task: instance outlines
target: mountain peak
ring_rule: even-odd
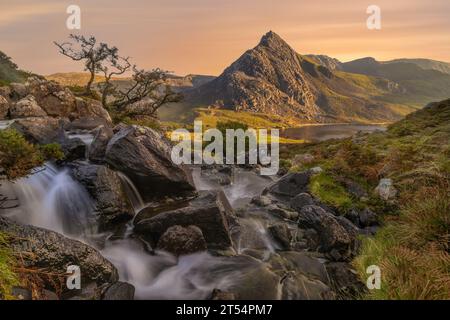
[[[272,47],[289,46],[279,35],[272,31],[269,31],[261,38],[260,45],[268,47]]]

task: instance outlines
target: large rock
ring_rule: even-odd
[[[15,120],[11,127],[22,133],[26,139],[34,143],[40,144],[44,144],[51,143],[57,141],[60,134],[60,129],[64,126],[65,120],[49,117],[36,117],[34,118],[27,118],[19,119]]]
[[[222,192],[206,191],[201,191],[198,198],[191,201],[184,207],[159,213],[154,216],[147,218],[142,218],[147,214],[145,209],[136,215],[135,224],[135,232],[154,245],[156,244],[161,237],[170,227],[177,226],[187,227],[193,225],[199,227],[207,244],[208,249],[226,250],[232,247],[232,242],[229,232],[229,218],[235,215],[225,196]]]
[[[161,132],[148,128],[139,126],[127,126],[129,127],[123,128],[112,137],[107,146],[105,159],[108,164],[117,170],[124,172],[134,183],[142,195],[144,199],[150,201],[162,195],[182,195],[192,193],[194,190],[191,174],[186,171],[180,166],[174,164],[171,159],[171,145]]]
[[[11,106],[9,111],[11,119],[21,118],[34,117],[43,117],[47,116],[46,112],[39,106],[33,96],[29,95]]]
[[[330,259],[338,261],[347,260],[354,255],[354,243],[356,234],[350,234],[347,229],[347,226],[343,226],[336,218],[334,215],[317,206],[311,205],[302,208],[299,213],[299,228],[306,229],[310,228],[316,231],[320,240],[319,247],[319,251],[327,254]]]
[[[284,176],[263,191],[263,194],[271,194],[277,197],[285,198],[290,199],[288,198],[294,197],[301,193],[304,193],[308,191],[308,185],[310,180],[311,174],[309,171],[298,173],[290,173]]]
[[[116,283],[107,288],[103,295],[102,300],[133,300],[134,298],[135,290],[134,286],[128,283],[120,281]]]
[[[100,231],[110,229],[118,223],[127,221],[133,217],[134,213],[133,209],[128,200],[120,178],[117,173],[103,165],[97,165],[82,163],[75,163],[72,172],[73,177],[84,185],[89,193],[95,201],[96,206],[97,220]]]
[[[352,300],[359,296],[367,291],[367,289],[363,282],[362,283],[357,273],[348,263],[340,262],[327,263],[326,268],[329,275],[332,287],[338,295],[340,299],[345,299]]]
[[[76,101],[75,97],[70,90],[53,81],[48,81],[39,77],[30,77],[27,81],[26,86],[29,93],[34,96],[39,105],[49,116],[58,117],[69,117],[71,114],[76,112]]]
[[[183,227],[179,226],[172,226],[164,233],[158,241],[156,248],[159,250],[167,251],[177,256],[186,255],[206,250],[207,246],[201,230],[198,227],[194,226]]]
[[[101,102],[99,101],[87,98],[76,98],[76,110],[74,116],[81,119],[86,125],[91,124],[90,128],[85,129],[92,129],[96,127],[100,124],[107,125],[112,123],[111,118],[107,110],[104,109]]]
[[[10,97],[15,100],[19,100],[25,97],[29,94],[29,91],[26,85],[21,83],[12,83],[8,86],[10,86]]]
[[[97,251],[85,244],[75,240],[69,239],[55,232],[31,226],[18,224],[6,218],[0,217],[0,231],[10,235],[10,248],[21,257],[21,261],[26,268],[35,269],[42,269],[57,274],[66,274],[68,266],[73,265],[79,266],[81,270],[81,283],[83,287],[92,282],[98,285],[115,283],[118,279],[118,274],[116,268]]]
[[[86,144],[79,138],[73,138],[63,137],[65,138],[58,142],[61,144],[61,147],[64,154],[64,160],[68,162],[74,161],[80,159],[85,159],[86,157]]]
[[[104,162],[105,155],[107,146],[114,133],[110,127],[102,126],[98,128],[93,140],[89,148],[88,155],[89,160],[95,163],[100,163]]]

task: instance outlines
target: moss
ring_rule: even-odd
[[[12,287],[19,284],[18,276],[13,270],[15,262],[12,252],[8,246],[7,238],[5,234],[0,233],[0,299],[12,299],[11,293]]]
[[[352,201],[351,197],[347,192],[344,187],[335,181],[332,176],[331,176],[323,172],[313,176],[311,179],[309,187],[312,194],[326,204],[332,206],[336,208],[341,212],[346,212],[352,205]]]
[[[64,159],[64,153],[61,148],[61,145],[57,143],[50,143],[52,144],[48,144],[39,146],[41,154],[42,154],[45,159],[49,159],[60,160]]]

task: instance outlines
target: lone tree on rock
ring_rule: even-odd
[[[86,94],[91,96],[92,90],[92,86],[96,74],[101,73],[104,77],[104,81],[99,86],[103,107],[109,111],[115,114],[115,118],[122,119],[127,117],[136,119],[146,117],[156,118],[156,113],[159,108],[168,103],[179,102],[183,97],[179,94],[174,92],[171,87],[167,83],[167,79],[169,72],[157,68],[150,71],[139,69],[131,63],[129,57],[123,57],[119,55],[119,50],[115,47],[111,47],[107,44],[102,42],[98,43],[94,36],[87,37],[70,34],[70,42],[59,43],[54,42],[59,49],[60,53],[76,61],[84,61],[85,66],[85,70],[90,72],[90,79],[86,87]],[[114,77],[120,76],[132,70],[133,75],[128,84],[123,88],[119,89],[116,84],[112,81]]]
[[[156,113],[159,108],[166,104],[181,101],[182,97],[181,94],[177,93],[172,90],[171,86],[167,84],[167,77],[169,73],[158,68],[150,71],[141,70],[133,67],[134,73],[130,84],[125,90],[121,90],[116,93],[116,99],[113,103],[114,110],[122,117],[128,117],[133,118],[142,117],[156,117]]]
[[[97,40],[93,35],[88,38],[81,35],[77,35],[71,34],[69,37],[70,41],[61,43],[53,42],[60,49],[60,53],[70,58],[75,61],[84,61],[85,68],[90,74],[90,78],[86,86],[86,94],[89,95],[92,93],[92,85],[94,81],[96,73],[100,72],[104,68],[102,64],[109,59],[109,60],[114,61],[118,59],[118,49],[115,47],[109,47],[108,44],[101,42],[97,44]]]

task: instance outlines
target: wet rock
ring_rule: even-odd
[[[46,117],[47,115],[43,109],[38,105],[34,97],[29,95],[11,106],[9,110],[9,114],[11,119],[23,118],[34,117]]]
[[[280,290],[280,277],[268,269],[266,265],[253,258],[246,256],[229,257],[222,267],[223,268],[233,268],[233,270],[239,270],[240,272],[239,280],[229,287],[227,291],[234,294],[236,300],[276,300],[280,298],[279,294]]]
[[[381,198],[386,201],[392,200],[396,198],[398,192],[394,186],[393,183],[392,179],[381,179],[378,186],[376,187],[375,192]]]
[[[210,300],[235,300],[235,296],[234,294],[230,292],[226,292],[219,289],[214,289],[212,293],[211,294]]]
[[[182,167],[174,164],[171,159],[171,146],[169,142],[162,133],[149,128],[137,126],[129,126],[122,129],[113,136],[107,146],[105,159],[108,164],[117,170],[124,172],[133,182],[143,196],[145,201],[150,201],[162,195],[191,195],[195,189],[193,185],[192,175]]]
[[[177,256],[190,254],[207,250],[207,246],[201,230],[201,229],[195,226],[182,227],[177,225],[172,227],[168,228],[158,241],[156,248],[159,250],[167,251]]]
[[[32,300],[32,293],[29,289],[21,287],[13,287],[11,291],[11,295],[16,298],[14,299],[21,300]]]
[[[107,288],[103,295],[102,300],[133,300],[134,298],[135,291],[135,287],[132,285],[128,283],[119,281]]]
[[[272,204],[272,199],[269,198],[269,197],[261,195],[262,196],[257,196],[252,199],[251,202],[253,204],[264,207],[269,205]]]
[[[150,218],[143,218],[139,217],[146,212],[138,212],[135,222],[135,232],[151,243],[156,244],[160,238],[170,227],[178,225],[185,227],[193,225],[197,226],[202,232],[207,244],[208,249],[226,250],[232,246],[229,230],[229,217],[235,215],[225,196],[222,192],[214,191],[202,191],[197,198],[191,201],[184,207],[160,213]]]
[[[60,142],[62,151],[63,151],[64,155],[64,160],[69,162],[74,161],[80,159],[85,159],[86,155],[86,145],[81,139],[77,138],[73,138],[71,139],[67,138]]]
[[[329,276],[330,276],[331,286],[338,295],[340,299],[347,299],[352,300],[359,296],[366,291],[366,287],[361,281],[356,271],[352,269],[348,263],[340,262],[332,262],[325,265]]]
[[[320,281],[307,278],[307,277],[300,273],[289,273],[282,279],[282,293],[281,300],[332,300],[335,298],[334,294],[330,288]]]
[[[108,230],[132,218],[134,214],[133,208],[129,202],[120,179],[117,173],[103,165],[97,165],[82,163],[73,163],[72,176],[83,185],[95,201],[95,209],[100,230]]]
[[[52,143],[56,141],[60,135],[60,128],[62,128],[64,124],[64,120],[50,117],[42,117],[38,118],[30,118],[16,119],[11,126],[11,128],[15,129],[24,135],[25,138],[31,142],[39,144],[45,144]]]
[[[307,193],[301,193],[291,199],[290,204],[291,208],[297,211],[301,210],[304,206],[310,205],[314,205],[315,203],[311,195]]]
[[[263,194],[271,194],[277,197],[286,198],[296,197],[295,196],[301,193],[307,192],[311,174],[309,171],[307,171],[300,173],[290,173],[283,177],[263,191]]]
[[[318,250],[321,252],[326,253],[329,258],[339,261],[346,260],[352,257],[354,253],[352,250],[354,245],[352,237],[346,229],[338,221],[332,214],[317,206],[304,206],[299,213],[299,227],[305,229],[311,228],[315,230],[319,237],[320,244]]]
[[[93,140],[89,148],[89,152],[88,157],[90,161],[97,163],[103,163],[104,161],[107,146],[109,141],[113,137],[113,132],[111,128],[106,126],[102,126],[98,128]]]
[[[277,223],[268,227],[269,232],[273,238],[282,248],[286,250],[290,249],[292,240],[292,235],[291,231],[287,225],[286,223]]]
[[[68,266],[73,265],[80,266],[81,272],[81,282],[85,284],[94,283],[97,285],[108,283],[115,283],[118,279],[118,274],[116,268],[97,251],[89,246],[78,241],[67,238],[55,232],[27,225],[21,225],[6,218],[0,217],[0,231],[11,235],[10,246],[13,252],[20,253],[24,267],[49,270],[53,273],[66,273]],[[51,288],[54,283],[51,282],[47,284]]]
[[[0,120],[3,120],[7,118],[10,106],[10,105],[7,99],[1,95],[0,96]]]

